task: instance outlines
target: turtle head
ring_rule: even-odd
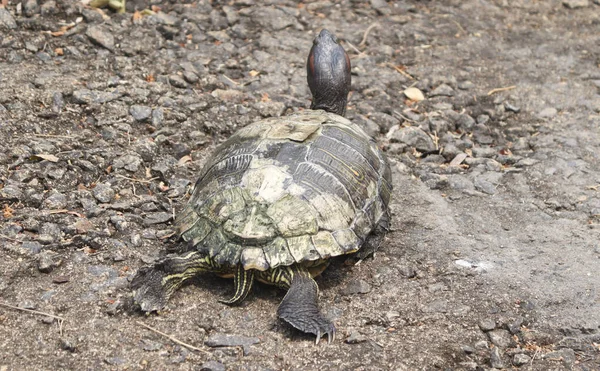
[[[324,28],[314,40],[307,62],[307,79],[312,95],[312,100],[311,109],[322,109],[343,116],[346,111],[347,99],[351,84],[350,63],[349,58],[344,49],[340,44],[336,36]]]

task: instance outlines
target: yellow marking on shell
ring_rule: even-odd
[[[348,164],[346,163],[341,159],[336,156],[332,153],[322,148],[316,148],[319,150],[327,154],[338,161],[348,169],[356,176],[358,181],[363,181],[364,179],[364,174],[357,171]]]

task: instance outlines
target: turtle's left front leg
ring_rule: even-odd
[[[190,252],[182,255],[169,256],[160,260],[153,266],[140,268],[136,275],[131,282],[131,287],[134,292],[134,299],[135,303],[140,305],[141,309],[146,312],[157,311],[163,309],[166,305],[170,296],[188,279],[193,277],[202,272],[218,272],[221,268],[208,257],[198,252]]]

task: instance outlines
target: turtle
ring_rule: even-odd
[[[316,344],[326,334],[329,343],[335,338],[335,325],[319,310],[318,299],[319,289],[314,277],[323,272],[333,257],[355,253],[362,259],[376,252],[390,224],[389,204],[392,190],[390,167],[385,155],[374,140],[357,125],[344,117],[351,83],[350,59],[334,34],[324,28],[314,39],[307,61],[307,80],[313,97],[310,109],[300,110],[290,115],[263,119],[240,129],[215,149],[201,171],[187,204],[175,219],[175,228],[184,245],[178,253],[168,255],[152,265],[140,268],[131,283],[135,303],[145,312],[159,311],[166,306],[168,299],[186,280],[204,272],[211,272],[234,280],[235,293],[228,299],[219,301],[231,305],[240,304],[250,292],[256,280],[288,290],[277,309],[278,317],[299,331],[316,335]]]

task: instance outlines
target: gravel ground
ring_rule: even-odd
[[[125,13],[92,9],[74,0],[2,1],[0,7],[0,136],[6,141],[0,157],[0,370],[80,369],[309,370],[317,369],[412,370],[424,369],[473,370],[512,368],[531,370],[600,370],[600,5],[598,0],[574,0],[316,1],[312,2],[237,0],[222,2],[203,0],[188,3],[130,0]],[[353,260],[337,259],[319,279],[323,311],[335,321],[339,334],[333,344],[319,344],[278,322],[275,313],[284,292],[260,283],[241,307],[226,307],[216,300],[232,293],[232,281],[207,275],[178,291],[162,314],[146,316],[132,309],[128,284],[135,270],[177,246],[171,235],[172,217],[183,205],[208,153],[238,128],[263,117],[279,116],[309,105],[304,62],[315,34],[325,26],[343,39],[353,65],[353,89],[347,116],[376,136],[392,162],[394,181],[392,229],[376,256],[355,266]],[[184,347],[145,326],[167,334],[196,348]]]

